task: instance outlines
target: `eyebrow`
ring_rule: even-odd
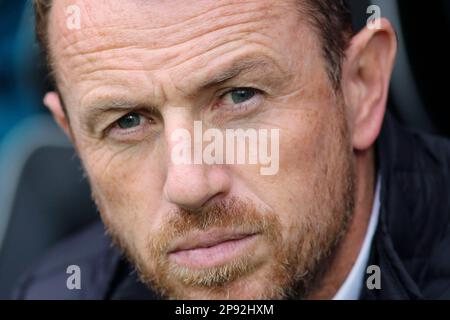
[[[282,71],[280,67],[274,63],[269,62],[268,58],[260,57],[249,57],[236,60],[212,76],[203,81],[197,86],[195,91],[198,92],[218,86],[227,82],[243,74],[254,72],[257,79],[266,75],[270,74],[268,82],[276,82],[282,76]],[[90,132],[95,132],[95,124],[107,113],[131,112],[135,110],[143,109],[148,110],[150,113],[159,114],[158,108],[147,104],[136,103],[122,99],[99,99],[83,108],[88,110],[82,116],[83,127]]]
[[[211,77],[202,82],[199,87],[201,89],[206,89],[218,86],[244,73],[257,72],[261,74],[261,76],[265,74],[274,74],[270,71],[275,71],[273,67],[275,65],[267,61],[267,59],[260,57],[256,58],[252,58],[242,59],[235,61],[230,65],[223,70],[217,73]],[[278,71],[281,70],[277,67]]]

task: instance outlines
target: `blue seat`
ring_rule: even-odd
[[[73,148],[62,132],[56,125],[51,117],[47,115],[39,115],[27,119],[10,131],[0,149],[0,299],[5,299],[9,297],[14,284],[18,281],[19,276],[28,268],[32,267],[32,262],[45,252],[48,247],[69,234],[78,230],[98,218],[95,206],[90,197],[90,191],[87,179],[83,177],[82,168]]]

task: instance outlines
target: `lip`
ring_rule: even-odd
[[[190,234],[186,237],[175,242],[173,249],[168,252],[169,258],[176,263],[187,267],[196,268],[204,268],[211,267],[223,264],[237,257],[249,247],[256,239],[258,235],[257,233],[246,233],[226,232],[217,230],[208,232]]]

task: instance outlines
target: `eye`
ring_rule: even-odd
[[[123,130],[129,129],[140,126],[142,122],[142,116],[137,113],[129,113],[117,121],[117,124],[120,129],[125,129]]]
[[[225,103],[240,104],[246,102],[251,99],[257,94],[257,90],[252,88],[236,88],[224,94],[223,98]]]
[[[156,123],[152,117],[146,116],[140,112],[130,112],[115,121],[105,132],[106,135],[114,140],[125,142],[137,142],[150,137],[153,133],[157,132],[158,128]]]

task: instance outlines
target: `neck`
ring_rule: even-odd
[[[332,299],[342,285],[349,274],[359,254],[367,231],[373,204],[376,180],[375,171],[374,151],[373,148],[365,152],[356,154],[356,172],[355,205],[353,217],[347,232],[342,239],[340,244],[328,269],[325,273],[318,287],[308,297],[308,299]]]

